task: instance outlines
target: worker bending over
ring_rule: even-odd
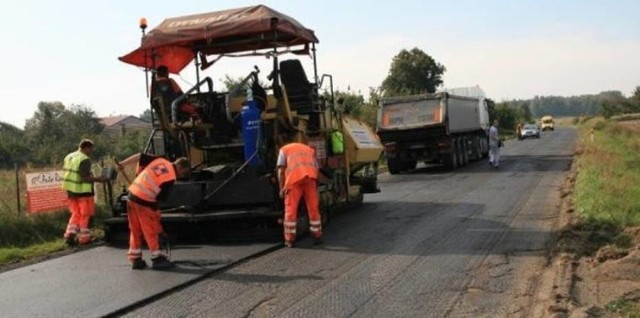
[[[141,170],[128,189],[129,190],[127,210],[130,232],[128,258],[132,265],[132,269],[143,269],[148,266],[142,258],[142,238],[144,237],[151,254],[152,269],[165,269],[175,266],[160,249],[159,235],[163,233],[161,222],[161,215],[158,209],[158,201],[165,201],[176,179],[188,176],[190,169],[190,161],[186,158],[179,158],[173,163],[163,158],[156,158]]]
[[[314,244],[320,244],[322,235],[321,220],[321,216],[319,210],[319,203],[317,185],[319,167],[316,158],[315,150],[304,143],[294,142],[287,136],[285,141],[289,143],[280,149],[277,161],[278,176],[280,193],[280,197],[284,199],[285,210],[284,221],[284,236],[285,246],[290,247],[294,247],[296,237],[297,215],[300,199],[304,198],[308,214],[311,234],[314,239]]]

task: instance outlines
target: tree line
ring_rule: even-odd
[[[81,139],[88,138],[95,141],[94,158],[102,158],[108,155],[121,159],[141,150],[148,139],[148,132],[133,130],[127,131],[117,137],[113,137],[103,133],[105,127],[101,124],[100,119],[92,109],[83,105],[76,105],[66,106],[59,102],[40,102],[33,116],[26,121],[25,128],[21,129],[7,123],[0,122],[0,168],[12,167],[16,163],[33,167],[60,166],[65,156],[69,153],[76,150]]]
[[[104,127],[92,109],[83,105],[72,105],[68,107],[59,102],[40,102],[32,118],[28,119],[24,130],[0,121],[0,168],[11,167],[15,162],[28,163],[34,166],[44,166],[59,165],[67,153],[76,149],[78,141],[83,138],[91,138],[96,142],[95,157],[100,158],[108,154],[120,159],[143,149],[148,136],[145,132],[129,131],[119,138],[110,138],[103,133]],[[364,121],[375,127],[380,98],[394,96],[433,93],[444,83],[442,77],[447,68],[419,48],[414,48],[410,50],[403,49],[392,59],[388,74],[379,86],[370,88],[366,96],[360,92],[344,91],[337,91],[333,94],[340,102],[337,106],[340,110]],[[518,122],[523,123],[534,122],[543,115],[562,116],[586,116],[601,115],[608,117],[620,114],[640,112],[640,85],[629,98],[625,97],[620,91],[607,91],[596,94],[565,97],[559,96],[536,96],[531,99],[517,99],[494,103],[490,101],[490,118],[499,118],[502,128],[513,129]],[[228,90],[237,84],[240,80],[227,75],[224,83]],[[150,113],[148,109],[139,117],[150,121]],[[322,93],[328,98],[328,91]]]

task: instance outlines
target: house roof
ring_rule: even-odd
[[[130,115],[119,115],[117,116],[113,116],[100,118],[100,120],[101,124],[108,128],[119,124],[128,119],[132,119],[136,122],[138,122],[142,125],[149,125],[149,123],[140,119],[138,117]]]

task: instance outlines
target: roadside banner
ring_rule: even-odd
[[[27,209],[28,213],[33,213],[50,212],[62,209],[67,207],[67,199],[66,194],[62,188],[63,175],[63,171],[59,170],[55,171],[51,171],[30,173],[26,173],[27,205]]]

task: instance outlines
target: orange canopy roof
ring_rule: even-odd
[[[166,65],[171,73],[178,73],[192,61],[197,52],[202,52],[206,54],[218,54],[251,51],[274,47],[275,42],[279,48],[318,42],[313,30],[308,29],[294,19],[277,11],[263,5],[254,6],[166,19],[158,26],[143,37],[141,46],[133,51],[119,58],[123,62],[142,67],[151,68],[161,65]]]

